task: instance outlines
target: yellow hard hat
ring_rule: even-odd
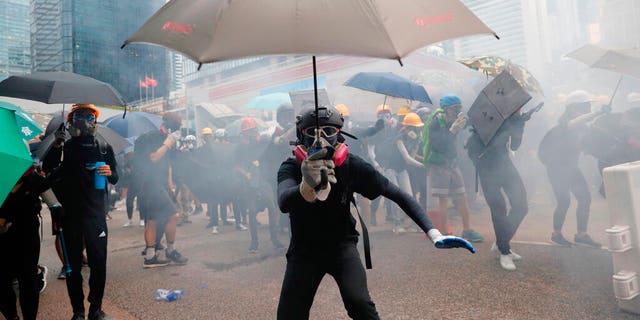
[[[382,112],[387,112],[392,113],[392,109],[388,105],[384,105],[382,104],[378,106],[376,110],[376,113],[379,114]]]
[[[334,107],[340,112],[342,116],[350,116],[349,108],[345,105],[343,104],[339,104]]]
[[[424,124],[418,114],[411,112],[410,112],[405,115],[401,125],[406,126],[420,127],[424,126]]]
[[[201,135],[213,135],[213,130],[211,128],[207,127],[206,127],[201,130]]]
[[[67,121],[70,122],[72,117],[72,114],[76,111],[80,109],[88,109],[92,110],[95,115],[95,118],[98,119],[100,114],[100,113],[99,109],[94,106],[96,105],[90,104],[74,104],[71,111],[67,114]]]
[[[411,112],[412,112],[410,107],[407,105],[401,105],[398,110],[397,114],[398,116],[402,116],[407,114]]]

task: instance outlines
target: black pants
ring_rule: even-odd
[[[135,198],[137,198],[138,194],[137,190],[133,188],[129,188],[127,191],[126,206],[126,210],[128,219],[131,220],[133,216]],[[139,211],[140,220],[144,222],[145,218],[142,211]]]
[[[16,303],[16,296],[13,287],[13,279],[17,278],[19,286],[19,301],[22,312],[23,319],[28,320],[36,319],[38,311],[39,299],[39,294],[37,284],[37,267],[40,250],[40,240],[38,224],[31,225],[27,228],[16,223],[4,235],[0,235],[0,251],[3,257],[0,267],[0,311],[5,318],[10,320],[18,318]]]
[[[71,273],[66,279],[67,289],[73,310],[74,314],[79,313],[84,314],[84,305],[83,278],[81,273],[82,263],[82,248],[86,246],[88,263],[90,270],[88,303],[90,303],[90,313],[102,309],[102,302],[106,280],[107,244],[108,232],[105,217],[87,217],[69,216],[63,223],[63,231],[69,262]]]
[[[496,244],[499,250],[503,254],[508,254],[510,251],[510,242],[524,218],[528,212],[528,208],[526,190],[519,174],[517,170],[511,161],[506,157],[496,161],[495,158],[484,161],[480,160],[476,163],[479,177],[485,199],[491,211],[491,216],[494,228],[496,239]],[[503,191],[508,198],[510,207],[509,211],[507,212],[506,202],[503,195]]]
[[[565,167],[559,168],[548,166],[547,171],[548,175],[557,203],[553,218],[554,230],[561,230],[565,221],[567,211],[570,204],[570,193],[573,193],[577,201],[577,208],[576,212],[577,222],[577,232],[586,232],[588,223],[591,200],[590,192],[585,178],[578,167]]]
[[[282,246],[278,239],[278,227],[277,223],[278,215],[280,211],[276,209],[275,203],[272,197],[273,193],[270,188],[270,186],[265,183],[261,183],[262,188],[255,188],[247,187],[249,193],[234,203],[234,212],[238,211],[240,215],[248,214],[248,221],[251,240],[249,249],[258,249],[259,240],[258,237],[258,228],[257,213],[267,208],[268,212],[270,239],[273,245],[277,247]]]
[[[292,255],[287,255],[287,265],[281,291],[277,314],[277,320],[303,320],[309,318],[309,312],[317,290],[325,274],[330,274],[336,281],[345,307],[349,316],[353,319],[379,319],[375,305],[371,299],[367,286],[366,274],[358,253],[355,242],[349,242],[341,245],[334,256],[318,262],[318,257],[314,259]]]

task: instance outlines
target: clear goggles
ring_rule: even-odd
[[[332,126],[321,126],[320,128],[319,126],[320,134],[320,135],[325,137],[326,138],[331,138],[337,136],[337,134],[341,131],[337,128]],[[315,133],[316,127],[310,127],[302,130],[302,134],[308,137],[315,138]]]

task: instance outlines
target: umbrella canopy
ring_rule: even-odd
[[[344,85],[390,96],[416,101],[426,102],[431,104],[432,102],[427,93],[424,87],[409,80],[389,72],[361,72],[353,76],[344,83]]]
[[[252,99],[247,102],[244,106],[246,108],[252,109],[271,110],[275,110],[281,105],[286,103],[291,104],[289,93],[278,92],[259,96]]]
[[[397,0],[393,1],[375,0],[280,0],[276,3],[271,0],[254,0],[250,1],[224,0],[195,1],[191,0],[171,0],[150,18],[144,25],[125,41],[123,45],[138,42],[160,45],[180,52],[199,63],[205,63],[258,55],[285,54],[337,54],[399,59],[419,48],[445,40],[469,35],[496,34],[458,0]]]
[[[114,131],[124,138],[136,137],[147,132],[160,129],[163,121],[161,116],[145,112],[129,112],[124,118],[120,115],[115,115],[103,121],[102,124]]]
[[[16,123],[16,116],[14,111],[3,108],[0,108],[0,137],[2,137],[2,143],[0,143],[0,204],[2,204],[10,191],[19,179],[33,162],[27,147],[19,133]]]
[[[15,112],[16,124],[20,133],[25,140],[30,140],[34,138],[38,135],[42,133],[42,130],[32,116],[21,108],[13,104],[1,101],[0,102],[0,108],[11,110]]]
[[[626,75],[640,79],[640,49],[622,49],[618,50],[601,47],[594,45],[588,44],[566,55],[591,67],[609,70],[621,74]]]
[[[519,82],[521,86],[531,93],[544,94],[538,82],[527,69],[506,59],[495,56],[480,56],[476,57],[466,58],[458,61],[472,69],[480,71],[488,76],[495,77],[505,70],[511,74],[515,80]]]
[[[0,82],[0,96],[4,96],[38,101],[50,104],[61,103],[88,103],[95,104],[124,106],[125,102],[117,91],[109,84],[97,80],[93,78],[69,72],[38,72],[27,75],[17,76],[11,76]]]
[[[491,140],[499,129],[503,122],[524,105],[532,98],[520,85],[509,72],[503,71],[486,86],[478,96],[468,111],[469,118],[471,123],[485,145],[488,145]]]

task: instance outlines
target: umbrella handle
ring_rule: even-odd
[[[623,75],[620,75],[619,79],[615,88],[612,94],[608,105],[611,106],[613,100],[618,90],[620,84],[623,78]]]

